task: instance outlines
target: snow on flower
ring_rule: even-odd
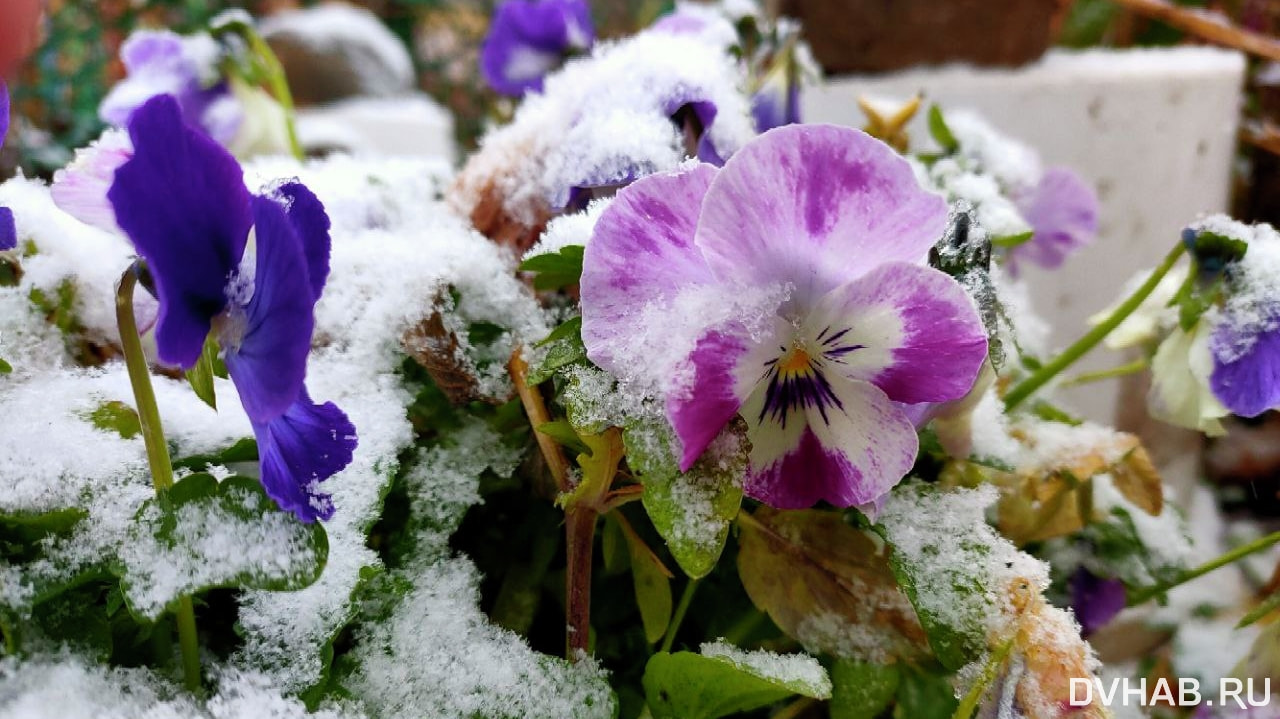
[[[280,506],[307,521],[331,517],[333,504],[317,485],[349,464],[355,445],[355,430],[342,411],[330,402],[319,406],[306,394],[305,377],[316,305],[329,271],[329,220],[319,200],[299,182],[283,183],[265,196],[252,196],[245,187],[241,167],[226,151],[183,122],[180,105],[172,96],[162,95],[145,102],[130,118],[129,131],[135,154],[116,171],[109,195],[117,223],[147,262],[160,304],[155,336],[160,360],[185,368],[195,365],[212,328],[223,350],[223,358],[258,440],[262,484]]]
[[[633,373],[646,348],[647,322],[674,328],[682,321],[671,309],[702,298],[760,293],[765,288],[783,288],[784,294],[760,319],[730,318],[698,328],[695,341],[664,386],[667,416],[682,444],[682,469],[691,466],[728,421],[740,413],[748,423],[752,449],[746,492],[779,508],[809,507],[822,500],[843,507],[877,501],[909,471],[917,452],[917,433],[899,403],[941,402],[960,398],[969,391],[986,356],[986,336],[973,304],[957,282],[923,264],[927,253],[944,231],[948,211],[943,200],[919,187],[908,164],[881,142],[848,128],[797,125],[772,130],[739,151],[721,170],[706,164],[643,179],[622,190],[602,215],[586,251],[581,287],[584,340],[591,360],[620,378]]]
[[[559,67],[569,55],[589,50],[594,40],[594,30],[590,15],[590,9],[585,0],[507,0],[499,6],[481,50],[481,68],[488,83],[497,91],[507,95],[518,96],[529,90],[540,91],[545,76]]]

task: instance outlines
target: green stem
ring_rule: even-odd
[[[286,121],[286,128],[292,154],[300,161],[305,160],[305,154],[296,129],[296,114],[293,99],[283,67],[270,47],[251,26],[244,32],[253,52],[260,58],[267,69],[270,92],[283,109]]]
[[[161,501],[166,499],[168,490],[173,486],[173,470],[160,419],[150,373],[133,312],[133,299],[140,265],[135,263],[122,276],[117,288],[116,314],[127,371],[135,398],[136,406],[154,486]],[[202,685],[194,609],[191,599],[185,596],[179,599],[176,617],[185,683],[189,691],[200,692]]]
[[[970,719],[987,689],[995,679],[1000,668],[1011,651],[1013,646],[1013,641],[1009,640],[994,652],[973,685],[962,699],[951,719]]]
[[[1280,532],[1275,532],[1243,545],[1180,575],[1176,580],[1161,583],[1145,589],[1138,590],[1129,595],[1127,606],[1137,606],[1165,593],[1169,590],[1257,552],[1264,550],[1280,542]]]
[[[660,649],[661,652],[670,652],[677,634],[689,607],[695,591],[699,583],[699,579],[690,579],[684,589],[681,597],[669,624]]]
[[[1063,370],[1078,360],[1097,345],[1142,304],[1174,266],[1185,251],[1185,246],[1179,242],[1169,253],[1146,281],[1109,316],[1055,358],[1010,390],[1005,399],[1005,410],[1012,410],[1055,377]]]
[[[1106,369],[1082,373],[1072,378],[1063,381],[1060,386],[1075,386],[1103,380],[1127,376],[1144,370],[1148,365],[1147,359],[1140,358],[1129,363]]]

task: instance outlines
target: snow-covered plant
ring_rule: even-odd
[[[1044,345],[1016,270],[1026,261],[1053,269],[1096,234],[1098,202],[1083,181],[972,117],[929,108],[930,147],[914,142],[905,128],[923,100],[892,108],[866,101],[866,130],[800,123],[795,99],[807,62],[796,27],[765,22],[750,6],[682,6],[635,37],[595,44],[581,3],[512,0],[500,6],[489,45],[493,72],[525,92],[509,123],[493,130],[462,170],[396,158],[234,158],[218,121],[235,83],[264,84],[288,107],[270,56],[242,17],[223,18],[209,36],[140,35],[127,48],[128,77],[105,107],[121,127],[82,151],[51,186],[19,177],[0,186],[14,223],[0,281],[0,414],[11,418],[0,438],[0,716],[710,718],[736,715],[1032,719],[1110,716],[1099,696],[1073,703],[1075,684],[1146,669],[1102,666],[1088,641],[1126,611],[1161,627],[1186,623],[1177,640],[1193,648],[1206,613],[1241,622],[1239,665],[1206,670],[1242,679],[1275,673],[1274,630],[1252,627],[1280,605],[1179,595],[1207,572],[1275,546],[1280,536],[1257,534],[1232,547],[1196,546],[1138,437],[1073,417],[1054,393],[1072,363],[1100,344],[1141,348],[1139,362],[1072,383],[1151,365],[1153,413],[1210,432],[1225,415],[1253,416],[1277,407],[1275,230],[1201,218],[1076,341],[1056,354]]]

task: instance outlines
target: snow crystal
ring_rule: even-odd
[[[801,654],[779,654],[763,650],[745,651],[722,640],[705,643],[700,646],[700,653],[705,656],[724,660],[754,675],[790,685],[806,686],[814,697],[824,699],[830,696],[832,685],[826,671],[816,658]]]
[[[564,247],[577,245],[585,246],[591,238],[598,219],[611,202],[610,198],[600,198],[592,201],[584,211],[560,216],[549,222],[539,240],[524,256],[525,261],[537,255],[558,253]]]
[[[109,668],[96,665],[78,656],[65,652],[58,655],[28,657],[21,661],[13,657],[0,658],[0,719],[64,719],[68,717],[93,717],[97,719],[297,719],[365,719],[365,715],[352,706],[329,706],[312,713],[297,699],[282,697],[262,675],[229,670],[217,672],[216,692],[202,706],[193,698],[150,670],[142,668]]]
[[[1043,171],[1038,154],[1030,147],[999,132],[977,113],[960,110],[946,112],[946,123],[960,146],[960,152],[972,163],[976,164],[975,170],[991,175],[1007,190],[1013,192],[1035,188]]]
[[[465,214],[469,216],[487,195],[495,190],[507,215],[528,227],[536,226],[542,213],[565,206],[572,188],[622,182],[639,176],[677,168],[686,158],[684,138],[668,116],[683,103],[697,101],[713,103],[717,114],[706,134],[721,157],[728,157],[755,135],[744,88],[745,75],[727,53],[694,37],[650,31],[619,42],[597,44],[591,57],[571,61],[559,72],[547,77],[544,92],[526,96],[511,123],[487,135],[459,179],[450,200]]]

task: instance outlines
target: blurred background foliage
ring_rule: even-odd
[[[22,70],[12,87],[20,130],[11,140],[0,159],[0,178],[19,166],[27,175],[47,177],[70,159],[73,149],[85,145],[100,133],[97,105],[124,71],[117,58],[120,44],[137,27],[167,27],[183,33],[196,30],[221,11],[238,7],[261,17],[288,8],[316,4],[303,0],[48,0],[43,43]],[[510,112],[510,102],[491,93],[477,74],[477,51],[497,0],[361,0],[355,3],[375,11],[410,50],[417,64],[419,87],[454,112],[459,140],[464,148],[472,147],[490,118]],[[1069,47],[1163,45],[1192,41],[1184,33],[1160,21],[1150,20],[1110,0],[1059,0],[1066,10],[1056,32],[1058,43]],[[599,35],[604,38],[632,33],[672,7],[672,0],[591,0]],[[1242,28],[1274,35],[1280,27],[1280,4],[1272,0],[1179,0],[1177,4],[1221,12]]]

